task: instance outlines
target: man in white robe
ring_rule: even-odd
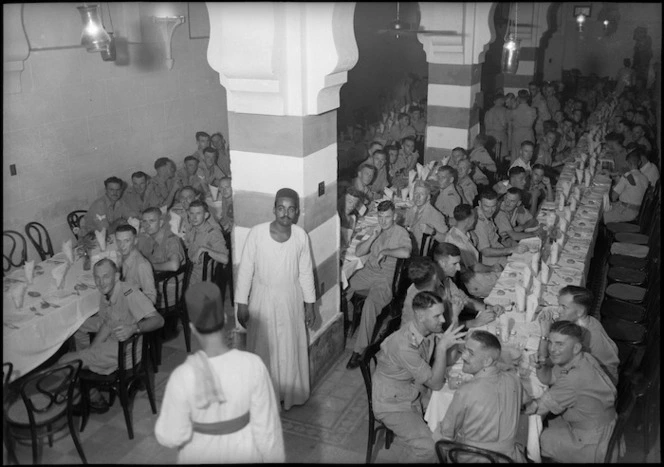
[[[275,221],[256,225],[250,230],[245,243],[238,271],[235,297],[238,322],[247,329],[247,350],[260,355],[270,372],[273,383],[286,411],[294,405],[303,405],[307,400],[310,394],[308,347],[306,327],[315,323],[314,304],[316,300],[309,237],[301,227],[294,225],[299,214],[299,196],[293,189],[283,188],[277,192],[274,209]]]
[[[220,291],[216,285],[210,282],[194,284],[184,295],[191,321],[189,325],[192,333],[201,345],[202,350],[189,356],[186,361],[173,371],[167,384],[160,414],[155,427],[155,434],[158,442],[167,448],[178,448],[177,463],[276,463],[285,461],[283,436],[278,406],[269,373],[260,358],[250,353],[230,348],[223,337],[224,315]]]

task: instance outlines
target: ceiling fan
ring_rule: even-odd
[[[400,13],[399,2],[396,2],[396,20],[390,23],[386,29],[380,29],[376,32],[379,34],[389,34],[397,38],[401,35],[431,34],[454,36],[459,34],[456,31],[444,30],[426,30],[419,27],[416,29],[411,29],[410,23],[400,20],[399,13]]]

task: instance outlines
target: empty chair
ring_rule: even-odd
[[[71,212],[67,216],[67,222],[72,232],[76,239],[80,238],[78,236],[80,229],[81,225],[80,224],[88,210],[76,210]]]
[[[46,436],[51,447],[53,443],[53,435],[67,425],[77,451],[83,463],[87,463],[73,420],[73,403],[75,383],[80,374],[81,360],[76,360],[39,372],[27,377],[21,384],[20,389],[21,398],[10,405],[7,410],[7,419],[9,430],[8,436],[18,439],[31,440],[33,464],[40,463],[42,441]]]
[[[5,230],[3,233],[3,273],[6,273],[10,271],[12,267],[21,267],[27,262],[27,244],[25,239],[21,233],[13,230]]]
[[[514,463],[512,459],[504,454],[453,441],[444,439],[436,442],[435,448],[440,463],[474,463],[478,462],[501,463]]]
[[[25,225],[25,230],[26,234],[30,240],[41,259],[43,261],[53,256],[54,252],[49,233],[45,227],[41,223],[33,221]]]

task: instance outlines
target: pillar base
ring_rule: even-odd
[[[312,389],[335,363],[340,355],[344,352],[345,344],[345,339],[343,325],[343,313],[338,313],[331,321],[329,325],[318,337],[315,341],[310,344],[309,349],[310,383]]]

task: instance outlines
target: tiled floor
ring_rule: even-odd
[[[300,463],[363,463],[365,459],[368,424],[366,395],[360,370],[346,370],[345,366],[351,352],[352,344],[350,340],[344,353],[316,387],[306,405],[294,408],[282,414],[282,423],[284,434],[287,462]],[[80,434],[83,447],[89,463],[150,464],[167,464],[176,462],[176,451],[162,447],[155,439],[153,431],[157,416],[151,413],[146,393],[141,391],[134,402],[133,415],[135,438],[129,441],[121,408],[117,402],[108,413],[101,415],[92,415],[84,432]],[[184,361],[186,355],[183,336],[178,337],[164,344],[163,358],[159,373],[154,376],[158,409],[161,403],[168,375],[178,365]],[[66,434],[54,443],[53,447],[44,446],[42,464],[78,464],[80,460],[70,437]],[[643,449],[642,434],[636,431],[636,420],[632,420],[628,426],[626,437],[627,455],[622,462],[641,462]],[[374,453],[374,461],[378,463],[396,462],[402,449],[398,438],[389,450],[383,449],[382,436]],[[661,462],[659,429],[648,458],[648,462]],[[31,452],[29,446],[18,446],[17,453],[20,464],[31,463]]]

